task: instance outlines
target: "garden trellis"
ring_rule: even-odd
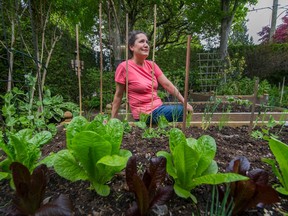
[[[201,91],[204,92],[214,91],[217,89],[216,88],[225,77],[224,76],[223,66],[223,62],[220,57],[219,53],[198,53],[199,74],[199,79]]]

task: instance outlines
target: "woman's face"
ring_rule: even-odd
[[[141,34],[136,35],[136,39],[134,45],[133,45],[129,47],[130,49],[133,53],[133,57],[147,58],[149,55],[149,47],[148,40],[145,34],[139,33]]]

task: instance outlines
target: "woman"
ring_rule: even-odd
[[[129,53],[131,58],[128,61],[128,98],[130,109],[135,120],[138,121],[141,113],[148,114],[152,114],[152,120],[153,124],[157,123],[159,116],[164,115],[169,122],[176,121],[183,121],[183,105],[163,105],[163,103],[157,94],[158,83],[166,90],[175,97],[183,104],[184,102],[184,98],[178,90],[163,73],[156,63],[154,63],[154,76],[153,73],[153,62],[145,59],[149,56],[149,46],[147,36],[143,31],[133,31],[129,33],[128,45]],[[118,65],[115,75],[116,87],[112,108],[111,117],[116,118],[122,100],[123,94],[126,89],[126,60]],[[189,104],[187,104],[187,110],[192,112],[194,108]],[[153,84],[153,91],[152,88],[152,82]]]

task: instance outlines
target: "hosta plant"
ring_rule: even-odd
[[[126,181],[129,188],[129,191],[135,193],[136,202],[133,202],[132,206],[127,210],[126,215],[129,216],[144,216],[149,214],[153,207],[163,205],[173,194],[173,186],[161,186],[164,182],[166,175],[166,159],[163,157],[152,158],[150,161],[150,165],[148,169],[144,172],[143,177],[140,177],[137,171],[136,156],[132,156],[128,161],[126,168]]]
[[[232,182],[227,185],[223,187],[219,187],[220,191],[219,190],[220,194],[223,198],[223,195],[228,188],[230,191],[229,196],[229,200],[233,200],[233,215],[236,215],[246,210],[246,209],[253,208],[257,206],[260,207],[266,204],[271,204],[280,201],[277,191],[272,188],[268,183],[269,177],[267,172],[261,169],[250,170],[250,164],[247,158],[243,156],[239,156],[234,159],[230,162],[226,168],[226,171],[236,173],[247,176],[249,178],[248,180]]]
[[[280,183],[281,184],[274,185],[275,189],[280,193],[284,195],[288,195],[288,145],[273,137],[269,138],[266,139],[269,141],[269,146],[275,158],[276,159],[263,158],[262,160],[271,166],[273,172],[278,179]]]
[[[205,184],[210,184],[214,185],[222,183],[247,179],[247,177],[232,173],[218,173],[218,166],[214,159],[216,152],[216,145],[215,141],[211,136],[205,135],[201,136],[198,140],[193,138],[186,138],[182,131],[177,128],[170,129],[169,142],[170,153],[163,151],[158,152],[156,156],[164,156],[167,160],[166,168],[168,173],[174,180],[174,189],[177,195],[184,198],[191,198],[195,202],[197,202],[196,196],[192,195],[191,190],[200,185]]]
[[[46,174],[48,170],[46,166],[42,164],[35,168],[31,175],[29,171],[23,164],[17,162],[13,162],[10,167],[12,171],[14,184],[16,189],[15,194],[13,201],[12,207],[7,209],[6,213],[9,215],[33,215],[37,216],[44,215],[72,215],[73,211],[71,202],[67,196],[61,194],[58,198],[50,202],[43,202],[44,200],[46,185],[47,181]]]
[[[122,140],[124,128],[122,122],[117,119],[111,119],[107,122],[100,118],[96,118],[90,122],[85,118],[80,116],[74,118],[68,126],[66,134],[66,142],[67,148],[49,156],[48,156],[44,162],[49,166],[53,166],[56,172],[61,176],[71,181],[84,180],[88,180],[91,184],[91,188],[96,190],[99,195],[106,196],[110,194],[110,188],[107,184],[114,176],[117,173],[124,169],[129,158],[132,155],[130,151],[126,150],[120,148]]]

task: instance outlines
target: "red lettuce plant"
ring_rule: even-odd
[[[257,207],[261,207],[265,204],[271,204],[280,201],[277,191],[272,188],[268,183],[268,177],[269,177],[267,172],[261,169],[256,169],[249,171],[250,167],[250,164],[247,158],[243,156],[239,156],[234,159],[230,162],[226,168],[226,171],[240,174],[249,177],[249,180],[239,181],[229,183],[226,187],[219,187],[220,200],[224,196],[225,190],[230,189],[229,200],[233,200],[234,207],[233,208],[233,215],[237,215],[237,214],[246,210],[247,209]]]
[[[131,156],[127,163],[126,170],[126,181],[129,188],[129,191],[135,193],[136,202],[133,202],[132,206],[126,211],[126,215],[131,216],[143,216],[148,214],[152,209],[158,205],[163,205],[173,194],[173,188],[170,184],[170,186],[161,187],[162,182],[163,183],[166,176],[166,159],[163,157],[152,158],[150,161],[150,165],[148,169],[144,173],[142,178],[137,174],[136,156]]]
[[[16,191],[15,197],[13,201],[13,207],[9,211],[9,215],[33,215],[37,216],[44,215],[61,215],[63,216],[68,215],[72,215],[72,205],[68,197],[62,194],[56,199],[43,205],[44,195],[45,195],[46,181],[47,183],[46,177],[47,169],[46,165],[40,165],[36,167],[31,176],[27,167],[22,164],[18,162],[13,162],[10,167],[12,171],[13,181],[15,185]]]

